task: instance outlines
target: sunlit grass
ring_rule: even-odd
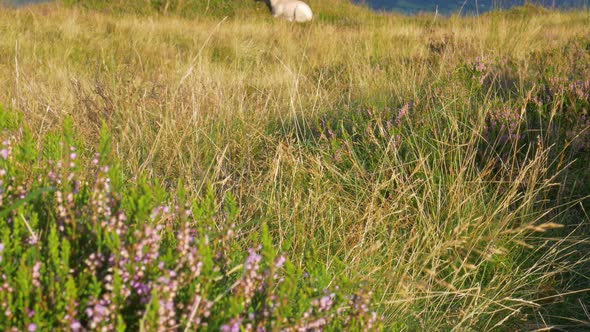
[[[590,15],[587,11],[557,12],[527,7],[475,17],[453,17],[378,15],[336,0],[326,2],[310,1],[318,19],[302,26],[272,19],[261,4],[248,4],[203,14],[104,12],[52,4],[0,12],[0,102],[20,113],[37,139],[71,119],[89,154],[97,148],[100,129],[104,121],[112,135],[113,151],[125,174],[157,180],[172,192],[181,179],[190,198],[200,198],[212,187],[220,205],[227,194],[235,197],[240,211],[235,220],[244,246],[266,222],[276,243],[296,265],[340,282],[342,278],[371,289],[390,330],[478,330],[537,328],[552,324],[554,316],[565,316],[567,324],[582,326],[589,320],[580,304],[587,284],[587,221],[585,196],[590,193],[587,171],[589,140],[587,118],[590,69]]]

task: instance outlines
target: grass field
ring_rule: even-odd
[[[375,14],[340,0],[309,0],[316,16],[311,24],[298,25],[273,19],[261,3],[242,1],[179,1],[79,1],[0,9],[0,93],[2,140],[2,179],[0,269],[4,283],[0,297],[0,329],[112,330],[205,329],[289,329],[437,331],[534,330],[553,327],[576,331],[590,327],[589,302],[590,110],[590,13],[586,11],[558,12],[528,6],[473,17],[407,16]]]

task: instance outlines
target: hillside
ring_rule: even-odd
[[[316,17],[310,24],[297,25],[273,19],[262,3],[246,1],[136,1],[97,1],[87,0],[0,9],[0,125],[2,129],[0,217],[0,269],[6,291],[0,293],[0,329],[97,329],[157,330],[166,324],[175,329],[265,328],[347,330],[451,331],[530,330],[556,326],[569,330],[590,326],[587,310],[590,271],[588,217],[590,186],[590,12],[584,11],[559,12],[529,6],[472,17],[411,16],[376,14],[341,0],[309,0]]]

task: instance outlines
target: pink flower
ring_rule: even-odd
[[[286,260],[284,256],[282,255],[281,255],[276,258],[275,263],[276,268],[279,268],[283,266]]]
[[[410,100],[410,102],[406,103],[399,111],[397,116],[395,120],[395,124],[398,125],[402,122],[403,118],[407,116],[411,109],[412,109],[413,104]]]
[[[70,328],[75,332],[79,331],[82,327],[79,321],[75,321],[70,324]]]

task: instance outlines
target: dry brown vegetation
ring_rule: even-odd
[[[220,197],[229,192],[240,202],[239,228],[244,238],[266,221],[278,243],[299,266],[320,266],[328,277],[342,275],[354,282],[369,285],[381,306],[388,328],[406,330],[491,330],[525,325],[533,329],[551,324],[552,316],[578,317],[564,324],[588,327],[590,317],[578,318],[585,284],[568,280],[570,274],[587,274],[587,255],[578,248],[588,244],[587,234],[578,232],[589,219],[583,212],[584,178],[574,181],[565,165],[579,157],[568,150],[569,141],[549,130],[561,113],[582,114],[588,99],[575,102],[579,109],[570,109],[563,96],[532,107],[535,97],[543,96],[552,78],[565,78],[565,85],[590,76],[590,14],[586,12],[547,12],[528,7],[476,17],[452,17],[379,15],[334,1],[323,5],[310,1],[320,13],[312,24],[296,25],[271,19],[261,8],[249,10],[255,16],[196,16],[190,19],[163,15],[138,16],[131,14],[115,15],[52,4],[18,9],[0,9],[0,103],[20,112],[37,137],[60,126],[65,118],[70,118],[92,154],[103,121],[112,132],[114,148],[124,170],[132,176],[142,174],[174,187],[180,178],[196,197],[212,186]],[[490,112],[505,108],[518,112],[518,131],[528,139],[507,142],[491,141],[484,131]],[[320,14],[338,3],[338,16]],[[547,305],[562,301],[559,311]]]

